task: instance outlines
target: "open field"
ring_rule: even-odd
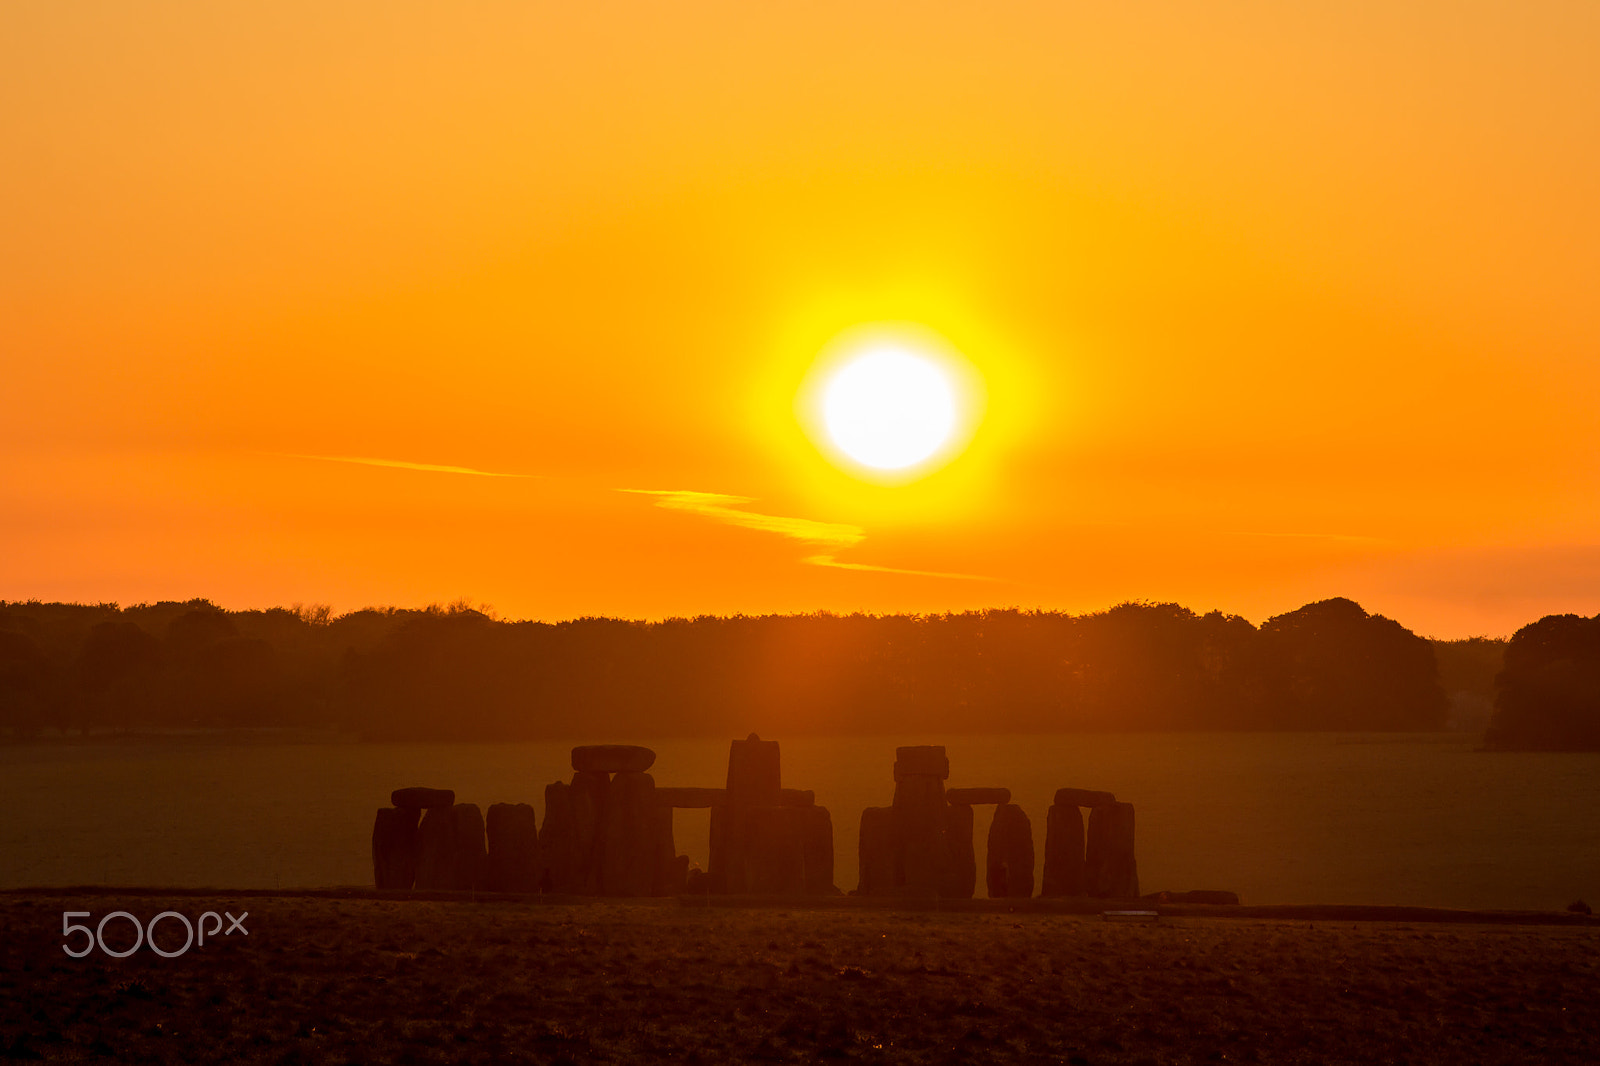
[[[909,743],[945,743],[952,762],[950,785],[1005,785],[1032,818],[1037,854],[1042,855],[1046,811],[1058,786],[1110,789],[1138,807],[1138,861],[1144,891],[1229,888],[1249,904],[1309,903],[1390,904],[1468,908],[1560,909],[1579,897],[1600,906],[1600,754],[1483,753],[1476,737],[1453,734],[1094,734],[1090,735],[782,739],[784,784],[813,790],[834,817],[837,886],[855,888],[859,812],[891,801],[894,746]],[[293,888],[371,884],[369,845],[374,810],[400,785],[452,787],[464,803],[531,802],[543,817],[545,784],[570,777],[569,744],[277,744],[199,737],[0,746],[0,888],[97,884]],[[722,785],[726,776],[727,740],[636,740],[659,752],[652,774],[660,785]],[[678,851],[706,864],[709,812],[682,811],[675,820]],[[980,808],[975,831],[981,857],[991,809]]]
[[[882,1062],[892,1063],[1589,1062],[1600,1043],[1600,922],[1550,926],[1167,917],[1141,924],[988,905],[967,911],[702,907],[666,900],[633,903],[427,900],[88,892],[0,894],[0,1056],[67,1062],[371,1063]],[[119,908],[146,921],[161,911],[248,913],[248,937],[234,934],[170,960],[142,948],[127,959],[67,958],[61,947],[62,912],[89,910],[92,922]],[[112,949],[132,943],[131,927],[119,919],[105,929]],[[160,927],[168,951],[181,945],[181,927]]]

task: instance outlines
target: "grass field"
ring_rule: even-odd
[[[198,1063],[709,1063],[857,1061],[894,1063],[1591,1062],[1600,1043],[1600,923],[1569,926],[1301,921],[1183,917],[1137,923],[1034,911],[916,912],[903,910],[693,907],[675,901],[559,903],[252,896],[87,894],[0,894],[0,1057],[63,1062]],[[247,928],[170,960],[142,948],[127,959],[65,956],[61,912],[126,910],[143,920],[168,911],[249,913]],[[132,926],[118,918],[104,932],[113,950],[132,944]],[[170,919],[159,928],[166,950],[182,945],[182,927]]]

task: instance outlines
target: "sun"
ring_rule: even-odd
[[[823,419],[832,442],[851,459],[874,470],[898,471],[926,461],[948,441],[956,425],[957,411],[953,383],[937,364],[913,351],[895,345],[871,349],[851,359],[830,376],[823,395]]]
[[[867,480],[893,484],[918,478],[946,464],[960,452],[972,435],[981,409],[982,385],[973,366],[934,333],[913,326],[861,326],[835,339],[818,358],[799,397],[801,419],[814,443],[836,466]]]

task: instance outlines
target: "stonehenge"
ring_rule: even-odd
[[[411,889],[415,883],[419,854],[418,824],[421,813],[417,808],[396,807],[378,809],[372,835],[372,856],[376,887],[380,889]]]
[[[1019,805],[1007,803],[998,805],[987,837],[986,887],[990,898],[1029,898],[1033,895],[1035,859],[1031,823]]]
[[[833,823],[813,791],[783,786],[779,744],[753,735],[730,742],[726,779],[721,787],[657,786],[649,771],[657,759],[653,750],[635,745],[585,745],[571,748],[572,778],[545,786],[543,821],[529,803],[493,803],[485,815],[477,804],[457,802],[454,790],[411,786],[392,791],[391,806],[378,809],[371,834],[372,881],[378,889],[636,897],[705,894],[795,897],[835,895]],[[861,811],[857,896],[971,900],[978,888],[974,806],[993,805],[981,870],[990,899],[1025,899],[1034,896],[1036,861],[1032,823],[1007,787],[946,787],[952,767],[944,746],[919,745],[896,748],[891,803]],[[1047,813],[1040,897],[1127,900],[1139,898],[1134,807],[1105,791],[1060,787]],[[709,811],[710,851],[705,870],[676,852],[673,819],[679,808]]]
[[[490,806],[486,815],[487,845],[487,869],[485,883],[488,890],[500,892],[538,892],[539,870],[538,825],[536,813],[531,805],[498,803]]]
[[[943,746],[909,746],[897,748],[893,772],[895,786],[891,807],[868,808],[862,814],[859,842],[859,895],[971,899],[976,891],[977,864],[973,842],[974,804],[996,804],[998,833],[991,827],[986,867],[993,872],[998,861],[999,879],[991,872],[988,882],[990,896],[1031,896],[1033,881],[1033,847],[1026,815],[1010,803],[1011,793],[1006,788],[972,787],[945,790],[944,782],[950,776],[950,762]]]
[[[1048,814],[1042,895],[1051,897],[1084,896],[1113,899],[1136,899],[1139,895],[1135,842],[1133,804],[1118,802],[1113,793],[1064,787],[1056,792],[1055,801]],[[1090,811],[1086,833],[1080,807]]]
[[[711,805],[710,854],[706,882],[709,893],[732,895],[824,895],[834,893],[832,822],[826,808],[816,806],[813,791],[782,788],[779,744],[751,734],[744,740],[731,741],[726,785],[720,802]]]

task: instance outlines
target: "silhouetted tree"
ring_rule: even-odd
[[[1335,597],[1268,620],[1260,630],[1282,715],[1279,727],[1315,730],[1431,730],[1443,727],[1449,703],[1440,685],[1433,649],[1429,642],[1382,615],[1369,615],[1354,601]]]
[[[1497,679],[1496,708],[1485,735],[1486,747],[1502,750],[1600,750],[1600,615],[1590,618],[1570,614],[1547,616],[1515,632],[1505,650],[1504,668]]]

